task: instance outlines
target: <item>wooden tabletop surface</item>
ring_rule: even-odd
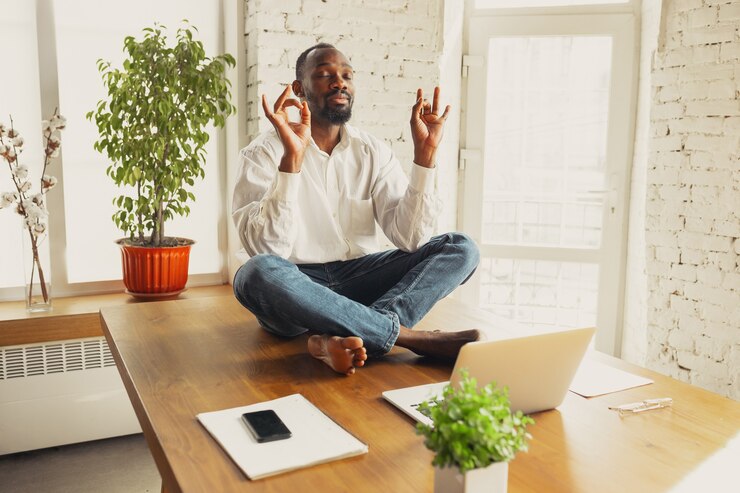
[[[381,399],[382,391],[449,379],[451,367],[397,348],[383,358],[372,360],[350,377],[339,376],[306,353],[306,336],[283,340],[265,333],[251,314],[229,296],[102,308],[102,326],[165,486],[168,492],[279,492],[290,491],[353,492],[425,492],[433,490],[432,453],[425,448],[421,437],[415,434],[412,420]],[[528,453],[521,453],[509,466],[509,492],[659,492],[668,491],[732,439],[740,439],[740,403],[605,356],[601,360],[655,380],[654,384],[587,400],[570,392],[559,409],[532,415],[537,423],[529,428],[533,436]],[[369,453],[256,481],[248,480],[194,417],[199,413],[246,405],[299,392],[369,446]],[[420,329],[456,329],[479,327],[495,330],[507,330],[484,312],[465,307],[452,300],[444,300],[416,327]],[[659,397],[673,397],[674,407],[621,418],[607,406]]]

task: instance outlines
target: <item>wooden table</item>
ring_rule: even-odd
[[[101,310],[103,329],[163,481],[163,490],[174,492],[334,492],[425,492],[433,490],[432,456],[415,433],[412,421],[381,398],[381,391],[449,379],[452,366],[432,362],[397,347],[382,359],[372,360],[352,377],[341,377],[305,352],[306,337],[279,339],[262,331],[254,317],[231,297],[218,297],[109,307]],[[510,466],[509,492],[665,492],[734,438],[740,440],[740,403],[614,359],[603,357],[613,365],[656,380],[654,384],[588,400],[570,392],[559,409],[535,414],[529,453],[520,453]],[[255,481],[248,480],[194,417],[197,413],[237,407],[299,392],[369,446],[368,454]],[[491,319],[483,313],[444,299],[417,327],[453,329],[491,326]],[[622,418],[606,406],[656,397],[673,397],[674,407]]]

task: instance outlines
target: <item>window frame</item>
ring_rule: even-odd
[[[627,80],[621,76],[621,84],[627,84],[630,88],[631,100],[626,107],[618,107],[610,100],[611,111],[622,112],[636,109],[637,89],[637,79],[639,67],[640,1],[632,0],[624,4],[560,6],[553,7],[493,8],[475,9],[475,0],[467,0],[464,23],[464,53],[471,53],[471,25],[489,21],[498,24],[506,35],[516,36],[514,24],[518,24],[521,35],[526,35],[535,26],[545,26],[549,16],[560,25],[569,23],[574,19],[600,19],[604,32],[623,30],[621,19],[632,18],[634,36],[620,34],[630,44],[627,50],[615,52],[615,57],[631,56],[631,73]],[[621,353],[621,345],[623,326],[627,251],[626,244],[628,231],[630,182],[636,118],[636,110],[627,117],[629,128],[623,130],[632,139],[628,148],[619,153],[618,161],[625,162],[627,167],[624,171],[624,176],[619,177],[624,206],[616,225],[621,233],[620,241],[604,235],[602,242],[618,241],[618,260],[607,266],[611,274],[600,273],[597,326],[609,328],[596,333],[595,348],[618,357]],[[480,206],[479,198],[466,189],[469,177],[461,176],[458,180],[458,226],[466,226],[466,212]],[[461,148],[470,153],[477,152],[478,142],[470,142],[470,134],[466,129],[468,114],[461,116]],[[467,299],[478,300],[477,283],[468,283],[458,292]],[[605,299],[606,287],[604,282],[606,278],[618,279],[618,285],[611,287],[611,292],[616,293],[615,299]],[[464,79],[462,90],[462,108],[468,104],[468,81]],[[482,247],[484,254],[497,254],[508,247]],[[520,254],[514,258],[528,258],[528,247],[516,246]],[[608,146],[613,146],[614,128],[608,128]],[[614,73],[612,83],[618,76]],[[589,258],[593,262],[600,258]]]

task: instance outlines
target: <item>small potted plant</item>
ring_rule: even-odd
[[[229,53],[210,58],[206,56],[202,42],[193,39],[194,26],[187,24],[178,30],[174,46],[168,46],[165,27],[158,24],[143,30],[143,40],[129,36],[124,39],[124,50],[127,55],[122,69],[111,68],[111,64],[100,59],[97,66],[108,94],[86,117],[97,125],[99,134],[95,149],[106,154],[111,163],[106,172],[116,185],[126,190],[112,201],[117,209],[111,218],[127,237],[117,241],[122,250],[124,284],[129,293],[139,297],[157,297],[172,296],[184,290],[187,281],[190,246],[195,242],[190,239],[165,236],[165,222],[177,215],[189,215],[190,209],[187,203],[196,198],[190,190],[196,179],[205,177],[206,147],[209,137],[207,126],[223,127],[228,116],[236,111],[230,100],[230,83],[225,74],[226,67],[236,65]]]
[[[527,440],[531,438],[525,427],[535,421],[519,411],[512,413],[507,388],[500,389],[491,383],[479,389],[475,380],[463,368],[459,387],[446,386],[441,397],[424,402],[419,406],[419,410],[431,419],[433,425],[417,424],[417,433],[424,436],[426,447],[436,453],[432,463],[435,468],[435,493],[475,492],[502,493],[507,492],[508,463],[519,451],[527,451]]]

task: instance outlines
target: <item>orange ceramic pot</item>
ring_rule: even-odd
[[[127,293],[139,298],[159,298],[175,296],[185,290],[188,277],[189,257],[191,247],[194,242],[190,240],[185,240],[190,243],[168,247],[149,247],[126,245],[122,239],[115,242],[120,246],[122,255],[123,280]]]

